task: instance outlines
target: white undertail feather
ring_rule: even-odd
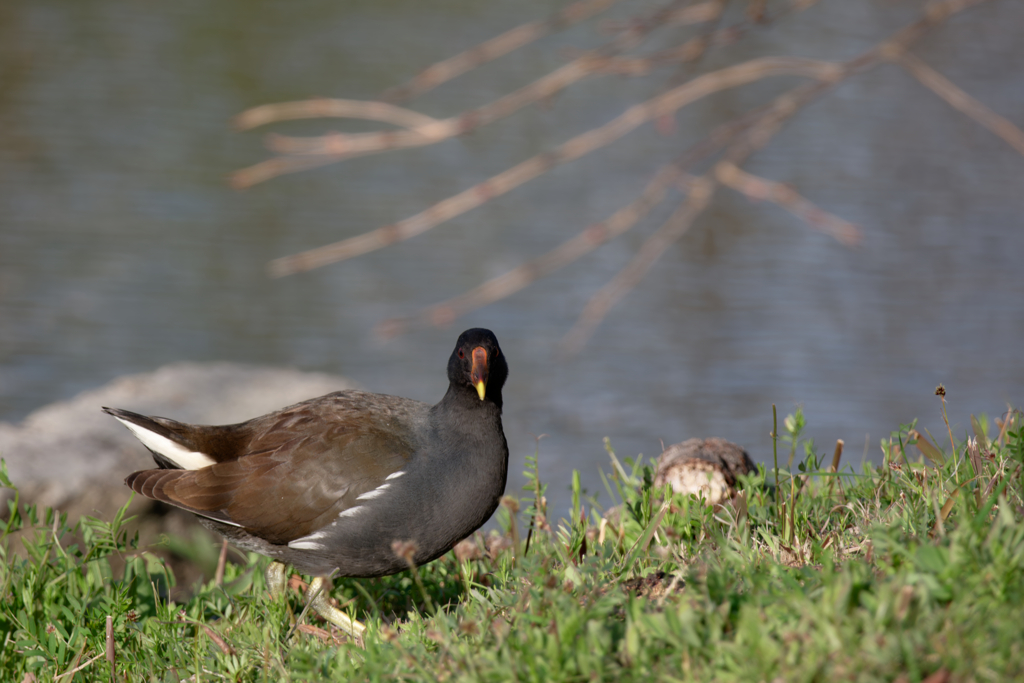
[[[401,470],[400,470],[388,475],[385,480],[390,480],[395,479],[405,474],[405,471]]]
[[[117,417],[146,447],[167,458],[183,469],[194,470],[215,464],[215,460],[200,452],[191,451],[172,440],[122,418]]]

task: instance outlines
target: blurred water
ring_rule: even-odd
[[[880,436],[916,416],[935,433],[942,423],[934,386],[945,383],[957,433],[969,428],[968,415],[1023,405],[1024,254],[1024,158],[892,66],[852,80],[803,112],[747,168],[794,185],[820,206],[866,227],[863,246],[850,251],[782,212],[721,191],[714,206],[610,316],[580,358],[559,358],[555,346],[593,292],[613,276],[671,208],[663,207],[630,233],[541,283],[442,330],[422,330],[385,343],[372,336],[373,324],[452,296],[546,250],[632,199],[658,166],[712,126],[796,82],[782,78],[722,94],[683,112],[671,139],[647,128],[412,241],[347,263],[276,281],[264,275],[268,260],[393,222],[618,114],[629,104],[655,93],[663,79],[595,79],[487,128],[434,147],[355,160],[235,192],[223,182],[228,172],[265,158],[259,134],[231,132],[228,118],[252,105],[316,95],[371,98],[431,63],[550,10],[548,2],[247,2],[141,4],[122,0],[6,0],[0,17],[0,420],[17,421],[31,410],[120,376],[179,360],[233,360],[343,373],[373,390],[434,401],[445,391],[444,362],[460,329],[480,325],[496,330],[513,368],[506,394],[506,429],[517,474],[541,433],[541,467],[560,506],[571,468],[581,469],[588,489],[601,489],[596,471],[607,463],[601,438],[608,435],[621,455],[657,455],[661,445],[712,434],[740,442],[761,463],[770,458],[771,403],[784,415],[802,403],[820,450],[845,437],[849,462],[874,456]],[[1024,50],[1013,27],[1024,25],[1024,5],[1006,0],[969,10],[918,43],[914,52],[1002,115],[1024,126]],[[921,2],[843,2],[831,0],[704,60],[706,70],[755,53],[848,59],[919,15]],[[567,48],[598,45],[602,39],[588,24],[547,40],[431,92],[413,106],[438,117],[479,105],[564,63]],[[310,133],[344,123],[280,125],[279,131]]]

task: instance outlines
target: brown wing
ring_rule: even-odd
[[[240,425],[204,428],[210,430],[231,429],[245,436],[192,433],[193,441],[218,462],[197,470],[158,469],[134,473],[125,482],[138,493],[228,524],[236,525],[272,543],[282,544],[307,535],[333,521],[341,511],[357,505],[356,497],[381,485],[388,475],[405,467],[417,447],[411,430],[395,418],[394,411],[402,408],[418,411],[422,403],[347,391],[298,405]],[[208,447],[217,442],[234,444],[235,453],[218,452]]]

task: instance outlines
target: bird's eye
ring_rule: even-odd
[[[463,360],[465,356],[463,348],[459,348],[458,351],[458,358]]]

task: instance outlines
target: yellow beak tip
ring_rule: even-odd
[[[474,385],[478,393],[480,400],[484,400],[486,395],[486,384],[482,381],[478,381]]]

